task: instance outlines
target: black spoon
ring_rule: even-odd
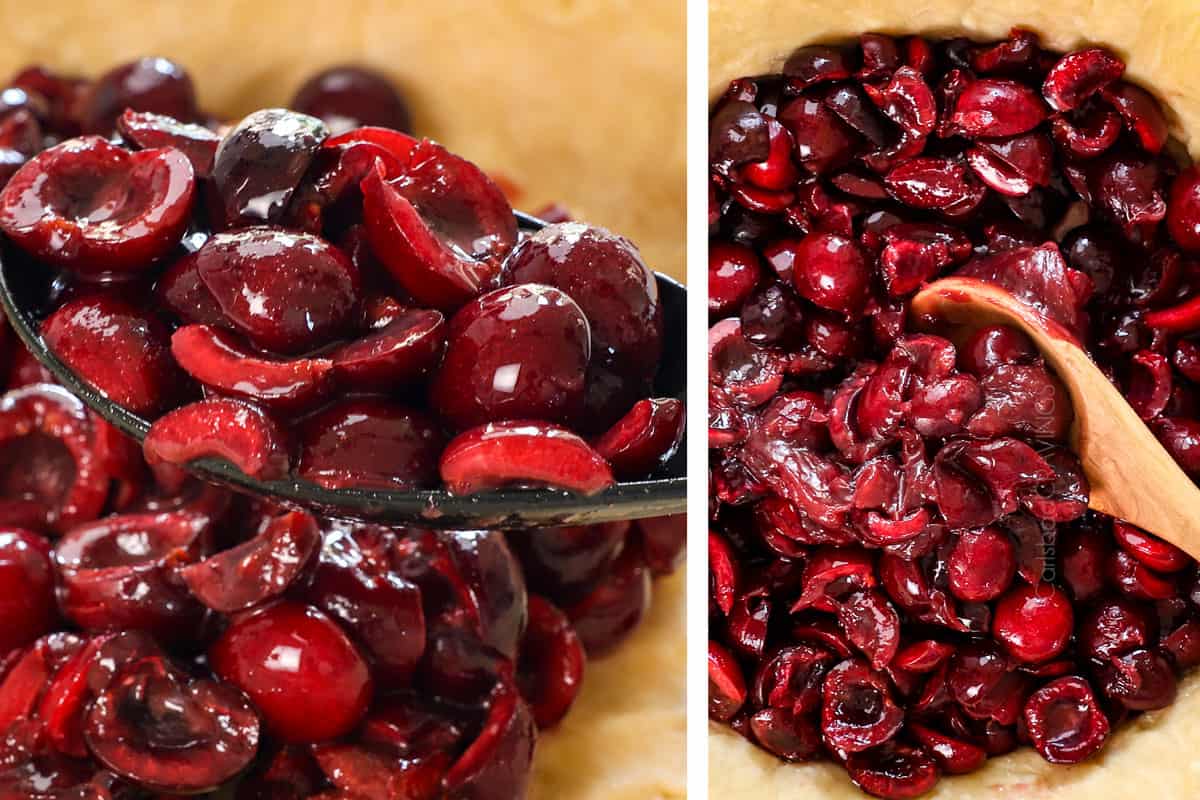
[[[246,475],[228,462],[213,458],[196,460],[188,465],[188,471],[207,481],[330,516],[430,528],[520,528],[595,523],[682,513],[686,506],[686,456],[683,445],[651,479],[619,483],[591,497],[553,489],[511,489],[482,492],[468,496],[453,495],[443,490],[390,491],[357,489],[327,489],[301,479],[261,481]],[[28,261],[7,242],[0,251],[0,302],[14,330],[39,362],[45,366],[60,383],[111,424],[140,442],[145,438],[152,421],[129,412],[87,384],[50,351],[40,334],[39,317],[49,309],[38,309],[37,292],[45,290],[44,272],[19,268]],[[681,284],[662,274],[655,273],[664,315],[664,360],[654,385],[654,396],[684,398],[685,386],[684,352],[686,308],[686,290]],[[522,230],[537,231],[547,223],[520,211],[515,214]]]

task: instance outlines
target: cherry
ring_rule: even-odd
[[[84,629],[97,631],[130,629],[143,630],[170,639],[185,640],[192,635],[203,609],[180,586],[175,573],[178,568],[203,557],[211,521],[206,516],[184,512],[114,515],[72,529],[57,542],[54,553],[60,581],[59,602],[65,616]]]
[[[178,244],[187,225],[195,189],[193,168],[182,153],[170,148],[144,150],[132,153],[95,135],[65,142],[39,153],[16,172],[0,192],[0,229],[25,251],[49,264],[67,269],[85,279],[125,278],[145,271]]]
[[[984,190],[965,166],[949,159],[930,157],[919,157],[908,160],[889,171],[884,180],[891,195],[900,202],[917,209],[942,211],[951,215],[973,209],[982,199]]]
[[[372,69],[355,65],[341,65],[328,68],[312,76],[298,89],[289,106],[297,111],[321,119],[334,135],[365,126],[377,126],[407,132],[411,130],[410,112],[403,98],[386,76]]]
[[[243,770],[256,755],[259,738],[259,719],[244,695],[232,688],[212,681],[192,679],[158,659],[146,659],[134,666],[97,697],[87,715],[84,736],[93,755],[116,773],[153,790],[190,793],[215,789]]]
[[[788,257],[791,262],[796,290],[803,297],[824,308],[851,315],[861,312],[869,293],[868,272],[863,253],[853,241],[838,235],[823,233],[814,233],[791,245],[779,244],[774,255],[768,251],[767,259],[778,260],[786,252],[791,252]]]
[[[301,452],[296,471],[299,476],[330,489],[351,487],[400,490],[430,487],[436,480],[438,459],[444,439],[437,425],[423,412],[381,399],[364,398],[337,403],[308,418],[302,423],[299,433]]]
[[[1060,58],[1047,73],[1042,89],[1043,96],[1055,111],[1065,111],[1077,108],[1084,100],[1120,78],[1125,71],[1125,64],[1111,52],[1103,48],[1093,47],[1074,51]]]
[[[610,652],[630,635],[644,617],[651,598],[651,576],[634,550],[628,549],[612,565],[609,572],[585,598],[564,609],[589,657],[598,658]]]
[[[643,559],[656,577],[673,574],[685,561],[687,534],[685,513],[666,516],[642,518],[637,521],[636,527],[640,535],[641,552]]]
[[[932,756],[923,749],[892,743],[873,751],[852,755],[845,764],[852,780],[865,791],[875,796],[897,800],[922,796],[933,788],[940,776],[937,764]]]
[[[595,441],[594,445],[598,453],[609,462],[616,476],[622,479],[633,479],[646,476],[672,456],[682,439],[684,428],[684,408],[681,401],[671,398],[652,398],[638,401],[627,415]]]
[[[1010,536],[995,528],[984,528],[977,531],[965,531],[960,534],[947,560],[950,591],[959,599],[970,602],[985,602],[996,599],[1007,590],[1016,572],[1016,552]]]
[[[430,402],[437,412],[459,430],[488,422],[530,417],[555,422],[565,422],[580,411],[584,398],[586,368],[592,351],[589,324],[580,307],[561,290],[538,284],[524,284],[498,289],[478,297],[459,310],[450,321],[446,354],[430,385]]]
[[[325,531],[306,597],[353,633],[373,660],[373,671],[383,687],[403,686],[409,681],[425,648],[426,625],[419,587],[393,569],[387,554],[395,538],[390,533],[377,536],[335,527]]]
[[[258,354],[233,332],[205,325],[187,325],[178,329],[170,338],[170,351],[181,368],[206,387],[223,395],[250,401],[280,411],[297,411],[314,406],[331,393],[333,388],[333,361],[323,358],[300,358],[285,361]]]
[[[439,311],[421,309],[404,309],[386,318],[369,333],[332,351],[333,374],[338,384],[353,390],[375,392],[395,390],[425,377],[440,363],[446,344],[446,322]]]
[[[361,184],[367,238],[381,262],[408,294],[424,305],[451,311],[474,297],[498,276],[503,261],[516,244],[517,230],[510,206],[497,186],[473,164],[449,153],[439,145],[424,139],[411,149],[403,174],[390,182],[380,169],[371,170]]]
[[[994,644],[981,642],[962,646],[950,662],[946,683],[950,694],[968,716],[982,720],[993,720],[1003,725],[1013,725],[1018,718],[1027,689],[1024,678],[1013,670],[1013,664]]]
[[[23,516],[34,524],[62,531],[76,524],[95,519],[103,510],[108,490],[108,477],[95,450],[96,434],[92,419],[82,402],[59,387],[46,384],[34,384],[7,393],[0,398],[0,495],[29,505]]]
[[[855,133],[837,114],[816,98],[802,96],[789,102],[779,109],[779,121],[793,138],[795,159],[806,169],[815,174],[825,174],[846,165],[850,161],[855,143]]]
[[[306,512],[288,512],[268,521],[252,539],[180,570],[180,575],[191,593],[207,607],[225,613],[242,610],[283,593],[296,581],[311,561],[319,547],[321,536],[315,519]]]
[[[539,529],[534,536],[515,531],[508,536],[509,545],[519,559],[530,590],[545,596],[557,605],[566,606],[581,600],[594,589],[609,572],[611,566],[624,549],[631,530],[630,522],[613,522],[593,525]]]
[[[1144,606],[1125,598],[1115,598],[1101,603],[1090,610],[1080,623],[1078,634],[1080,646],[1089,656],[1105,661],[1110,655],[1117,655],[1147,644],[1150,640],[1151,620]]]
[[[893,700],[884,677],[870,669],[865,662],[851,659],[838,663],[828,673],[824,682],[821,727],[824,740],[828,746],[850,753],[856,753],[876,747],[894,737],[903,724],[903,713]]]
[[[1055,657],[1064,650],[1073,630],[1074,617],[1070,601],[1060,589],[1051,585],[1018,586],[1001,597],[997,604],[993,626],[993,634],[1013,657],[1024,663],[1043,662]]]
[[[0,530],[0,584],[7,587],[6,593],[0,601],[0,650],[7,652],[30,644],[39,637],[51,632],[58,618],[54,589],[55,575],[50,556],[50,547],[46,540],[29,531],[18,529]]]
[[[992,78],[982,78],[969,83],[958,97],[949,122],[969,138],[993,138],[1017,135],[1033,129],[1049,115],[1041,98],[1030,88],[1012,80]]]
[[[189,122],[198,116],[194,87],[191,78],[182,66],[165,58],[147,57],[115,67],[90,84],[82,96],[78,113],[84,133],[108,135],[114,131],[117,119],[127,108],[137,112],[153,112]]]
[[[1193,563],[1192,559],[1182,550],[1121,520],[1113,520],[1113,537],[1121,547],[1150,569],[1165,573],[1176,572],[1185,568]]]
[[[663,345],[663,313],[654,272],[645,264],[636,247],[626,239],[602,228],[567,222],[547,226],[521,241],[505,261],[500,281],[509,284],[542,284],[556,287],[577,303],[588,321],[592,340],[592,356],[620,374],[643,379],[653,378],[660,364]]]
[[[710,640],[708,650],[709,702],[709,718],[724,722],[729,722],[745,703],[747,693],[744,676],[736,660],[730,652],[718,643]]]
[[[186,323],[202,324],[217,327],[230,327],[221,308],[199,275],[196,251],[185,255],[169,266],[155,285],[155,297],[167,311]]]
[[[291,462],[285,432],[262,410],[245,402],[227,399],[211,399],[176,408],[153,423],[143,443],[143,454],[151,468],[162,465],[183,466],[195,459],[213,457],[225,459],[249,476],[265,480],[281,478],[289,471]]]
[[[1077,677],[1062,677],[1053,681],[1032,694],[1024,707],[1024,719],[1032,744],[1045,759],[1053,763],[1077,763],[1092,755],[1103,746],[1110,729],[1108,720],[1098,706],[1091,688],[1086,681]]]
[[[909,729],[915,737],[933,756],[942,770],[948,774],[965,774],[974,771],[982,766],[987,757],[986,750],[969,742],[953,738],[925,726],[914,723],[909,725]]]
[[[1105,695],[1131,710],[1144,711],[1162,709],[1173,703],[1176,696],[1177,684],[1173,666],[1162,654],[1145,648],[1136,648],[1119,655],[1111,655],[1101,672],[1101,688]]]
[[[1180,173],[1173,183],[1169,195],[1166,222],[1171,238],[1181,247],[1190,252],[1200,252],[1200,168],[1190,167]]]
[[[281,109],[266,109],[250,114],[224,136],[215,154],[211,178],[215,190],[210,206],[214,225],[218,230],[248,225],[272,224],[281,221],[289,200],[328,133],[323,123],[314,117]]]
[[[346,734],[363,719],[371,698],[373,686],[367,663],[356,647],[329,617],[315,608],[291,601],[282,601],[237,618],[209,649],[209,661],[215,673],[247,694],[261,714],[265,727],[274,735],[287,742],[317,742]]]
[[[1152,154],[1157,154],[1164,146],[1168,133],[1168,123],[1161,106],[1155,97],[1143,88],[1124,81],[1119,81],[1102,90],[1102,97],[1121,114],[1128,129],[1132,131],[1143,149]]]
[[[760,280],[761,269],[757,255],[750,248],[730,243],[712,242],[709,249],[709,265],[708,282],[709,298],[708,305],[710,315],[723,316],[739,308]]]
[[[566,715],[580,690],[586,659],[582,643],[565,614],[548,601],[532,594],[529,598],[529,624],[523,636],[517,674],[522,696],[528,704],[539,729],[553,727]]]
[[[126,108],[116,121],[117,130],[123,138],[140,150],[168,147],[174,147],[183,153],[189,161],[197,178],[208,178],[211,174],[217,148],[221,140],[218,135],[202,125],[184,122],[171,116]]]
[[[254,227],[213,235],[198,251],[194,261],[199,279],[221,310],[224,325],[236,329],[264,350],[289,354],[304,353],[320,347],[348,329],[360,299],[360,281],[356,268],[341,251],[316,236],[267,227]]]
[[[43,322],[41,331],[47,345],[65,364],[102,394],[135,414],[152,416],[176,403],[185,385],[180,370],[171,358],[167,328],[160,320],[111,295],[100,294],[69,301],[61,306]]]
[[[532,715],[516,689],[501,682],[490,694],[482,730],[443,778],[441,787],[448,800],[504,800],[525,795],[536,739],[536,727]]]

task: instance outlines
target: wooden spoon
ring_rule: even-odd
[[[1075,413],[1070,442],[1090,484],[1089,508],[1124,520],[1179,547],[1194,558],[1200,558],[1200,489],[1182,470],[1137,414],[1066,329],[995,285],[975,279],[951,277],[933,282],[914,296],[911,308],[919,326],[948,336],[959,344],[980,327],[999,324],[1018,328],[1031,338],[1070,395]]]

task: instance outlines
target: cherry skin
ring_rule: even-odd
[[[287,742],[315,742],[335,738],[348,732],[364,718],[372,695],[373,686],[366,660],[343,631],[327,616],[316,608],[285,600],[235,620],[209,649],[209,662],[218,676],[244,691],[262,715],[264,723],[271,733]]]
[[[531,418],[563,423],[580,411],[584,397],[586,368],[592,351],[589,323],[579,305],[561,290],[540,284],[521,284],[491,291],[461,308],[450,321],[446,354],[430,385],[430,404],[447,422],[460,429],[498,420]]]
[[[50,547],[46,540],[26,530],[9,529],[0,531],[0,585],[5,586],[5,593],[0,598],[0,650],[7,652],[30,643],[40,636],[50,632],[58,616],[54,590],[54,571],[50,556]]]
[[[386,76],[368,68],[355,65],[339,65],[324,70],[313,76],[298,89],[289,106],[297,111],[319,118],[324,121],[333,135],[364,126],[375,126],[407,132],[411,130],[411,115],[403,98]]]
[[[993,624],[993,633],[1012,656],[1025,663],[1035,663],[1049,660],[1063,652],[1072,633],[1074,616],[1070,601],[1062,590],[1050,585],[1023,585],[1011,591],[998,601]]]

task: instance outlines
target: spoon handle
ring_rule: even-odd
[[[1090,483],[1089,508],[1125,520],[1179,547],[1195,558],[1200,558],[1200,489],[1184,472],[1116,388],[1065,329],[997,286],[970,278],[945,278],[929,285],[915,296],[911,306],[919,324],[929,327],[941,320],[954,326],[951,335],[959,342],[976,329],[997,323],[1017,327],[1030,337],[1067,389],[1073,405],[1072,446]]]

